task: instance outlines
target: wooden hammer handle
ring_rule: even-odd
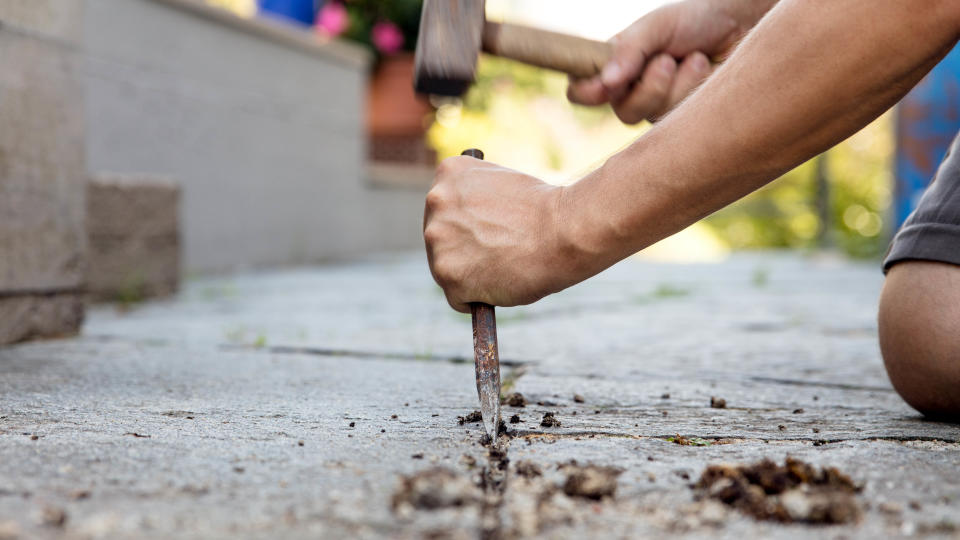
[[[578,77],[590,77],[598,74],[612,55],[611,44],[568,35],[514,24],[485,22],[482,40],[483,50],[489,53],[535,66],[563,72]]]

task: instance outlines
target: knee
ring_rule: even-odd
[[[922,261],[911,261],[898,264],[889,271],[881,297],[879,313],[879,334],[881,351],[886,369],[894,388],[908,404],[928,416],[960,421],[960,267],[946,264]]]

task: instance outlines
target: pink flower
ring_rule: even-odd
[[[391,54],[399,51],[404,44],[404,36],[398,27],[391,22],[386,21],[382,21],[375,24],[372,29],[371,38],[374,45],[382,54]]]
[[[322,34],[332,37],[338,36],[346,30],[349,25],[349,17],[346,9],[341,3],[328,1],[324,5],[318,14],[317,21],[317,30]]]

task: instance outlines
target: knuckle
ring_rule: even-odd
[[[452,162],[453,158],[448,158],[443,160],[437,165],[436,170],[436,178],[438,182],[442,181],[446,176],[452,173]]]
[[[438,231],[436,226],[428,223],[424,230],[423,235],[426,244],[429,249],[440,241],[440,235]]]
[[[443,205],[445,198],[442,192],[434,186],[426,195],[425,200],[425,204],[427,208],[433,210],[439,208]]]

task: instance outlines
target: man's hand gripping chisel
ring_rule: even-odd
[[[474,302],[470,304],[472,321],[476,382],[483,422],[486,432],[491,437],[491,443],[495,445],[501,420],[499,360],[495,313],[494,307],[484,303]],[[469,149],[461,154],[482,160],[484,156],[481,150]]]

